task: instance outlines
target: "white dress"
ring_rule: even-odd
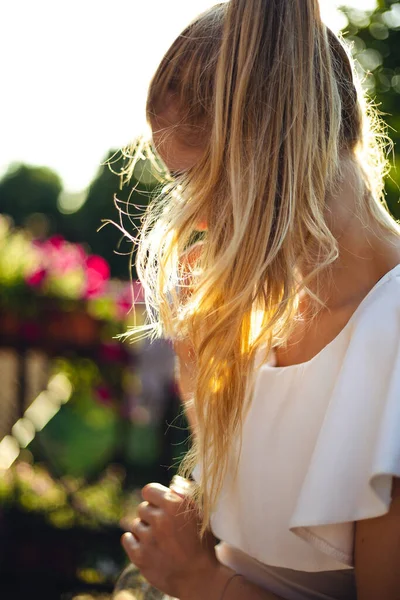
[[[233,466],[228,471],[212,521],[213,532],[222,541],[217,550],[221,561],[262,587],[288,600],[332,599],[356,599],[353,571],[354,521],[382,516],[389,511],[393,476],[400,477],[400,264],[383,277],[366,296],[339,335],[312,359],[299,365],[276,367],[269,361],[257,371],[253,398],[243,426],[243,439],[236,481],[232,476]],[[193,475],[202,476],[198,467]]]

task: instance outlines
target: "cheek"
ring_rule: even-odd
[[[173,139],[171,134],[165,133],[157,133],[153,133],[153,142],[157,152],[167,167],[172,172],[180,172],[188,170],[193,167],[202,155],[201,149],[192,147],[185,144],[184,142]]]

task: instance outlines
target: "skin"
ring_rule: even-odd
[[[151,584],[168,594],[183,600],[220,600],[223,594],[224,600],[280,600],[276,595],[266,592],[241,577],[232,578],[234,572],[217,562],[211,534],[201,541],[198,535],[199,521],[197,513],[184,498],[158,484],[149,484],[142,491],[143,500],[130,532],[123,535],[122,543],[131,561],[136,564]],[[390,234],[375,222],[362,225],[353,214],[356,200],[350,167],[342,185],[333,198],[327,200],[329,225],[339,244],[340,256],[333,266],[333,278],[321,280],[323,298],[327,305],[314,320],[306,319],[310,306],[306,298],[300,303],[299,312],[302,317],[286,347],[276,349],[277,365],[284,366],[304,362],[310,359],[336,337],[367,293],[384,274],[400,263],[400,236]],[[390,511],[382,517],[357,522],[355,536],[355,566],[358,600],[400,600],[400,480],[394,478]],[[154,141],[158,151],[171,170],[184,170],[190,168],[201,155],[201,148],[184,150],[181,142],[174,146],[173,136],[164,137],[159,128],[154,128]],[[190,347],[185,341],[175,345],[179,369],[179,382],[182,399],[188,401],[192,395],[195,366],[190,354]],[[158,124],[167,127],[174,123],[174,114],[168,113],[159,117]],[[195,433],[196,424],[189,406],[188,416]]]

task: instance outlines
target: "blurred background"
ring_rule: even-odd
[[[0,6],[0,39],[2,91],[0,115],[0,597],[81,600],[108,597],[125,561],[118,538],[135,512],[141,486],[154,479],[168,485],[187,446],[187,433],[173,377],[173,354],[167,342],[123,342],[117,336],[143,320],[143,296],[132,262],[132,245],[115,226],[102,224],[108,220],[120,222],[114,197],[145,208],[158,183],[149,167],[143,160],[129,184],[122,187],[116,173],[125,164],[120,149],[139,138],[144,129],[144,106],[148,82],[162,55],[184,26],[197,14],[212,4],[210,0],[159,0],[71,1],[65,2],[15,0]],[[379,107],[395,145],[386,189],[388,207],[400,219],[398,138],[400,127],[400,1],[349,0],[345,7],[331,0],[320,0],[324,21],[349,41],[366,89]],[[123,223],[132,234],[139,225],[139,214]]]

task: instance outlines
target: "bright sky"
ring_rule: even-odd
[[[121,147],[141,132],[146,89],[150,78],[165,50],[186,24],[198,13],[213,4],[215,0],[60,0],[13,0],[0,3],[0,54],[2,58],[0,116],[0,176],[10,163],[16,161],[50,166],[60,174],[68,191],[84,189],[91,181],[101,161],[111,147]],[[344,25],[335,7],[347,0],[320,0],[324,21],[337,31]],[[373,8],[377,0],[348,0],[346,4],[364,9]]]

